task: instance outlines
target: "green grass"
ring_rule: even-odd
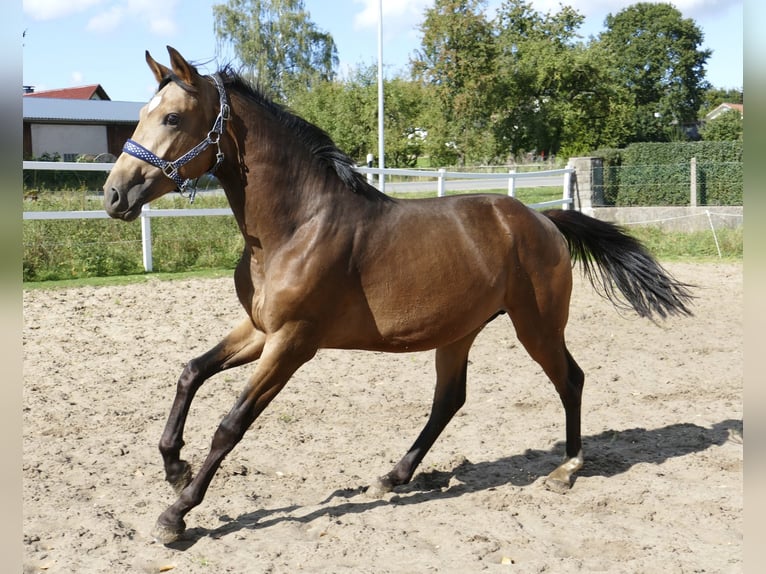
[[[115,284],[146,280],[147,276],[160,279],[193,275],[230,275],[241,255],[243,240],[232,216],[152,218],[153,274],[144,273],[142,261],[140,221],[128,223],[109,219],[94,219],[51,221],[27,220],[23,222],[23,277],[25,289],[45,286],[73,286],[83,279],[88,284]],[[665,232],[658,228],[631,226],[628,231],[639,238],[658,259],[679,260],[694,260],[719,259],[713,232],[677,233]],[[66,192],[48,192],[24,201],[24,211],[40,210],[57,211],[102,210],[101,199],[86,193]],[[716,232],[722,256],[726,259],[741,260],[743,251],[742,228],[732,230],[719,228]],[[152,205],[156,208],[198,208],[227,206],[226,198],[201,196],[191,207],[186,199],[175,194],[160,199]],[[560,191],[556,188],[521,188],[516,196],[525,203],[535,203],[560,198]],[[434,197],[436,192],[424,192],[420,197]],[[504,194],[506,190],[492,190]]]
[[[23,280],[27,282],[56,281],[92,277],[139,275],[143,273],[140,221],[127,223],[110,219],[82,219],[78,220],[27,220],[23,222]],[[233,269],[242,252],[243,240],[232,216],[211,216],[207,217],[189,217],[155,218],[151,220],[153,267],[157,273],[170,273],[209,269]],[[103,210],[100,198],[80,193],[59,192],[39,194],[36,199],[24,201],[24,211],[41,211]],[[226,207],[227,203],[225,197],[199,197],[191,207],[187,199],[174,195],[159,200],[152,206],[156,208],[185,208]]]
[[[741,260],[743,256],[743,228],[729,229],[716,229],[715,236],[711,230],[692,232],[668,232],[654,226],[629,226],[627,231],[642,242],[656,258],[664,260],[704,261],[709,260]],[[716,247],[716,238],[719,243]],[[718,249],[721,253],[719,258]]]

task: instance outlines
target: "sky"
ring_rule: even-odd
[[[34,86],[36,91],[100,84],[113,101],[149,101],[157,86],[145,62],[144,53],[147,49],[161,63],[168,63],[166,45],[173,46],[188,60],[198,64],[202,73],[211,73],[232,60],[231,52],[220,46],[213,31],[213,4],[223,4],[226,0],[22,0],[22,62],[23,84]],[[703,48],[713,51],[707,63],[707,80],[717,88],[741,88],[743,84],[743,0],[674,0],[674,4],[684,17],[693,19],[704,34]],[[379,0],[304,0],[304,5],[318,28],[331,34],[337,46],[341,73],[359,65],[377,64]],[[383,59],[385,74],[391,75],[406,69],[410,58],[420,45],[419,27],[425,10],[433,4],[433,0],[383,0]],[[542,13],[559,11],[560,4],[570,5],[586,17],[580,32],[585,38],[601,33],[606,14],[615,14],[638,0],[530,0],[533,7]],[[502,0],[489,0],[489,14],[493,15]]]

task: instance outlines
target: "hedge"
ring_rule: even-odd
[[[702,142],[641,143],[632,144],[624,149],[608,149],[598,150],[592,155],[603,158],[604,168],[604,199],[606,205],[626,206],[645,205],[688,205],[690,193],[691,159],[696,158],[697,165],[698,203],[702,205],[742,205],[743,187],[742,142]]]

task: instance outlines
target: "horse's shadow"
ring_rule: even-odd
[[[189,528],[180,540],[172,544],[173,548],[186,550],[203,537],[219,537],[245,529],[261,529],[286,521],[306,524],[326,515],[335,518],[349,514],[356,514],[393,503],[402,505],[419,504],[426,501],[452,498],[468,493],[490,490],[504,485],[527,486],[547,475],[559,464],[564,453],[564,442],[559,442],[549,450],[529,449],[523,453],[491,461],[475,463],[465,460],[450,471],[430,470],[418,473],[409,484],[396,488],[393,496],[386,499],[372,499],[361,496],[366,490],[365,486],[335,491],[318,504],[323,507],[304,515],[298,515],[299,505],[259,510],[243,514],[236,518],[220,517],[226,523],[214,529]],[[584,468],[575,476],[584,477],[601,476],[611,477],[627,471],[636,464],[645,463],[659,464],[669,459],[703,451],[711,446],[722,445],[730,439],[741,441],[743,424],[741,420],[727,419],[708,428],[689,423],[682,423],[651,430],[636,428],[619,431],[611,430],[583,438],[586,460]],[[336,498],[342,502],[325,506]]]

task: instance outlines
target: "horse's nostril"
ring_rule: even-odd
[[[108,214],[113,215],[117,213],[121,210],[121,206],[123,199],[118,188],[114,187],[104,188],[104,209]]]
[[[120,202],[120,196],[119,191],[113,187],[105,191],[105,203],[107,207],[117,206]]]

